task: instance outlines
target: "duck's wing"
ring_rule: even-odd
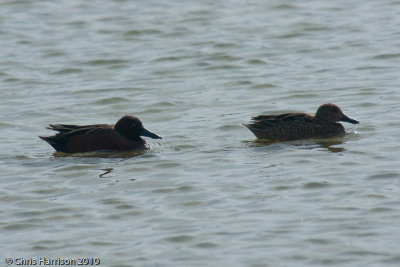
[[[311,124],[313,124],[313,116],[303,113],[286,113],[279,115],[260,115],[252,118],[251,122],[247,124],[244,124],[256,137],[261,139],[278,140],[291,140],[298,139],[299,136],[303,136],[307,128],[310,128]]]
[[[108,131],[113,129],[113,127],[114,126],[105,124],[85,125],[81,126],[77,125],[61,124],[51,124],[46,128],[48,129],[56,131],[64,135],[73,135],[84,134],[101,131],[107,130]]]
[[[270,125],[271,126],[279,125],[289,123],[297,122],[301,123],[305,123],[312,122],[313,115],[312,117],[311,115],[304,113],[284,113],[286,114],[274,115],[260,115],[252,118],[252,122],[249,124],[260,124],[266,126]]]
[[[56,151],[67,152],[82,152],[93,151],[103,149],[104,140],[109,140],[105,143],[109,145],[110,141],[116,140],[120,137],[113,129],[113,125],[98,124],[100,125],[87,125],[83,126],[60,124],[53,124],[48,128],[58,132],[55,136],[46,136],[48,137],[38,136],[43,140],[49,143]]]

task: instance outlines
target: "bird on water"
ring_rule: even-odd
[[[140,149],[145,149],[149,148],[146,142],[141,136],[145,136],[155,139],[163,139],[158,135],[151,132],[144,128],[142,123],[138,118],[131,116],[123,116],[115,125],[101,124],[78,126],[80,125],[58,124],[51,124],[46,128],[59,132],[55,135],[46,137],[38,136],[43,140],[50,144],[57,152],[74,153],[79,153],[99,151],[108,151],[119,152]]]
[[[242,124],[245,126],[258,138],[273,141],[287,141],[312,138],[326,138],[344,135],[346,132],[342,124],[337,122],[342,121],[358,125],[359,121],[352,119],[345,115],[337,105],[329,103],[320,106],[315,115],[304,113],[287,113],[279,115],[260,115],[252,118],[251,122],[247,124]]]

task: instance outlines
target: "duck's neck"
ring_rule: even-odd
[[[313,120],[318,123],[324,125],[333,125],[337,124],[341,125],[340,123],[326,120],[318,118],[319,117],[314,116]]]

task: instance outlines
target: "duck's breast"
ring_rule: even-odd
[[[71,135],[65,147],[67,152],[72,153],[87,152],[103,150],[104,151],[125,151],[137,149],[146,147],[146,142],[141,138],[138,140],[131,140],[124,137],[119,134],[112,129],[102,128],[98,128],[98,129],[82,134]]]

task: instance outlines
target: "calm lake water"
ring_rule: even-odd
[[[0,2],[0,118],[0,231],[1,264],[8,257],[30,259],[76,259],[80,257],[99,258],[102,266],[400,266],[400,122],[398,117],[400,110],[400,1],[390,1],[138,1],[110,0],[88,1],[69,0],[47,1],[10,0]],[[56,155],[52,148],[37,136],[54,134],[44,128],[50,123],[89,124],[114,123],[125,114],[139,116],[146,128],[162,136],[162,140],[147,139],[152,149],[140,154],[81,156]],[[349,133],[344,137],[322,141],[312,140],[267,144],[255,141],[253,134],[241,125],[257,114],[276,114],[293,111],[314,113],[320,104],[330,102],[338,104],[348,116],[361,121],[358,125],[343,123]]]

